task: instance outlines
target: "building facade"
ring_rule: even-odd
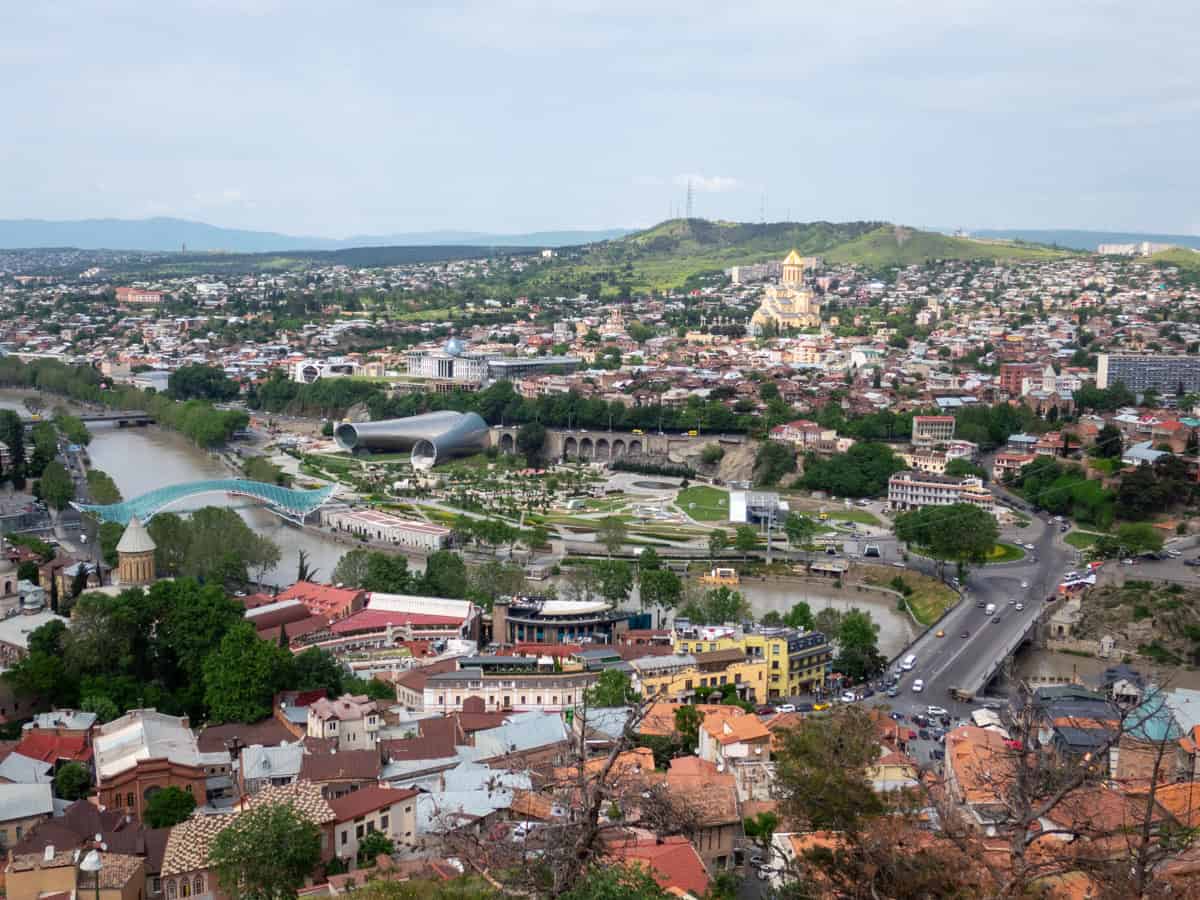
[[[806,632],[789,628],[771,628],[759,626],[749,630],[728,626],[698,626],[682,625],[672,634],[675,652],[701,655],[708,652],[738,648],[750,662],[763,662],[767,668],[767,700],[806,693],[822,693],[827,676],[832,672],[832,647],[822,632]]]
[[[1190,393],[1200,391],[1200,356],[1188,355],[1103,354],[1098,354],[1097,377],[1097,387],[1105,389],[1119,382],[1135,394],[1153,390],[1166,394]]]
[[[888,484],[888,503],[891,510],[913,510],[931,506],[953,505],[959,503],[969,503],[984,509],[990,513],[994,511],[994,497],[978,478],[972,477],[961,478],[907,470],[892,475]]]
[[[433,553],[447,546],[450,536],[450,528],[430,523],[413,521],[370,509],[359,510],[344,507],[322,510],[322,521],[330,528],[381,543],[386,543],[424,553]]]
[[[553,664],[541,664],[535,659],[516,657],[472,657],[462,660],[460,669],[429,675],[423,690],[423,712],[461,712],[465,701],[472,697],[482,698],[487,711],[538,711],[557,712],[582,704],[584,692],[598,679],[598,673],[584,670],[556,671]]]
[[[530,597],[504,597],[494,601],[492,613],[492,641],[500,644],[531,643],[576,643],[584,639],[613,644],[614,637],[627,630],[631,613],[613,609],[604,601],[564,601]]]
[[[920,447],[949,442],[954,437],[955,421],[954,416],[914,416],[912,420],[911,440],[914,445]]]

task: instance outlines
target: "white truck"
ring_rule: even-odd
[[[985,609],[985,613],[987,616],[991,616],[995,613],[996,609],[996,605],[993,603],[988,603]]]

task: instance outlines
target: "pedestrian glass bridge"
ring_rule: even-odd
[[[71,504],[80,511],[94,514],[101,522],[114,522],[125,525],[135,514],[144,524],[160,511],[193,496],[211,493],[219,493],[252,498],[261,502],[278,515],[293,521],[300,521],[324,504],[334,493],[336,486],[330,485],[314,490],[301,490],[244,479],[216,479],[166,486],[119,503],[104,505],[76,503]]]

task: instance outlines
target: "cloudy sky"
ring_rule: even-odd
[[[431,0],[427,3],[344,0],[63,0],[43,2],[0,3],[0,217],[182,216],[224,225],[336,237],[448,228],[498,231],[647,225],[681,210],[690,178],[698,216],[748,220],[767,219],[877,219],[944,227],[1072,227],[1200,233],[1198,154],[1200,95],[1195,57],[1200,31],[1192,3],[1156,1],[898,0],[661,2],[657,0]]]

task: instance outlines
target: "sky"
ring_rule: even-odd
[[[919,226],[1054,228],[1199,233],[1200,72],[1194,64],[1200,29],[1193,5],[1183,2],[898,0],[663,2],[655,0],[433,0],[429,3],[284,0],[61,0],[0,3],[0,218],[183,217],[219,225],[330,237],[451,229],[512,233],[561,228],[642,227],[683,212],[689,180],[697,216],[747,221],[884,220]]]

